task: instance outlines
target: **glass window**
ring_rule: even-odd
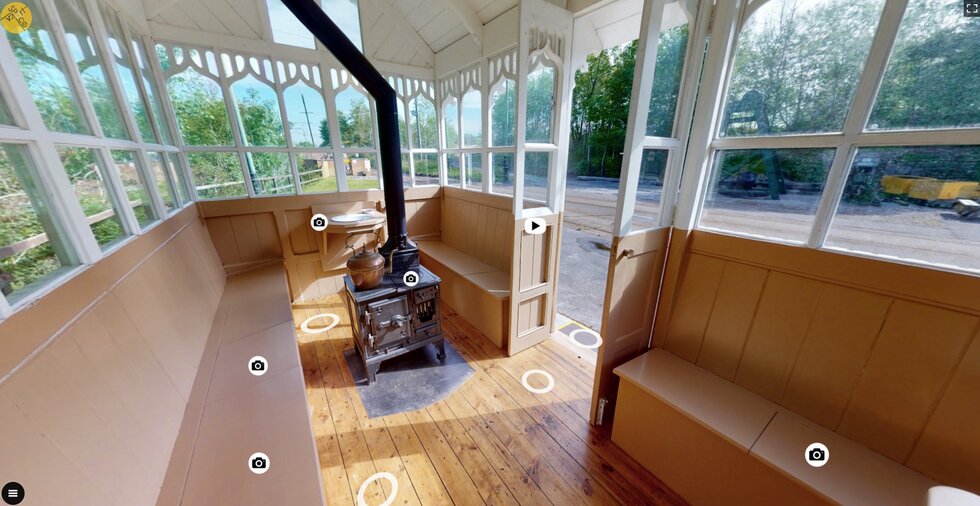
[[[463,147],[482,147],[482,115],[481,92],[473,90],[464,95],[461,102],[462,108],[462,121]]]
[[[358,91],[352,88],[348,88],[336,95],[337,113],[340,126],[341,142],[344,147],[374,147],[374,124],[370,106],[366,97]]]
[[[297,158],[299,172],[300,186],[303,193],[313,193],[334,192],[338,191],[336,168],[333,154],[324,152],[310,152],[306,153],[298,153]]]
[[[832,223],[826,243],[829,247],[971,269],[980,269],[980,207],[975,203],[980,202],[980,146],[932,146],[928,147],[879,147],[859,149],[850,170],[841,201]]]
[[[549,169],[551,158],[551,153],[547,152],[527,152],[525,158],[524,189],[524,209],[540,207],[547,205],[548,197],[548,185]]]
[[[303,83],[299,83],[286,88],[283,92],[283,98],[293,147],[330,147],[329,125],[327,111],[322,95],[318,91]]]
[[[249,164],[253,188],[256,195],[269,195],[290,194],[295,192],[292,180],[292,171],[288,153],[270,153],[252,152],[246,154],[246,159]]]
[[[409,117],[411,125],[412,145],[413,149],[434,149],[438,148],[438,134],[436,117],[434,104],[428,99],[421,96],[417,96],[409,102]]]
[[[720,134],[727,136],[792,134],[840,131],[849,108],[884,4],[884,0],[857,0],[853,2],[773,0],[761,6],[746,23],[739,36],[731,82]]]
[[[44,197],[44,193],[35,180],[36,169],[31,160],[25,147],[20,145],[0,144],[0,290],[11,304],[39,286],[47,279],[55,275],[65,267],[77,265],[76,257],[63,239]]]
[[[25,79],[29,84],[33,99],[48,129],[53,131],[82,134],[87,134],[91,132],[79,105],[78,96],[67,75],[64,57],[56,47],[51,30],[51,24],[47,14],[41,5],[32,2],[31,8],[33,17],[30,29],[18,34],[7,31],[7,36]]]
[[[197,196],[202,199],[210,199],[240,197],[245,197],[247,193],[244,181],[239,157],[237,153],[219,152],[188,152],[187,156]]]
[[[171,186],[171,180],[172,174],[167,165],[167,159],[163,153],[155,152],[150,152],[147,154],[150,167],[150,171],[154,179],[157,190],[168,213],[174,210],[179,206],[175,199],[174,193]]]
[[[186,179],[185,173],[181,167],[178,155],[175,153],[167,153],[167,157],[169,161],[168,166],[170,171],[171,178],[177,191],[176,194],[178,201],[181,206],[191,200],[188,191],[188,185]]]
[[[808,239],[829,168],[835,153],[835,149],[748,149],[742,150],[719,151],[715,156],[711,181],[700,220],[700,226],[740,233],[752,234],[802,243]]]
[[[673,128],[688,40],[688,25],[685,24],[662,31],[659,36],[657,57],[647,121],[646,136],[665,137],[674,137]]]
[[[465,188],[471,190],[482,191],[483,172],[482,154],[478,153],[466,153],[464,157],[466,168],[466,181]]]
[[[92,33],[83,0],[64,0],[65,4],[58,12],[66,32],[65,37],[71,58],[79,69],[83,84],[88,94],[104,134],[110,138],[129,139],[119,107],[120,103],[108,83],[101,61],[98,47]]]
[[[59,146],[58,150],[61,161],[67,173],[75,194],[98,244],[105,250],[128,235],[119,216],[121,207],[116,203],[116,198],[111,191],[105,177],[105,170],[98,158],[96,151],[88,148]]]
[[[443,119],[445,134],[447,148],[459,148],[459,131],[458,116],[459,112],[457,102],[455,98],[449,97],[444,103],[444,115]]]
[[[399,140],[402,149],[409,149],[409,143],[407,123],[403,101],[399,98],[396,103],[399,129]]]
[[[135,119],[137,127],[143,140],[150,142],[159,142],[154,132],[148,112],[142,98],[137,82],[137,76],[123,34],[122,26],[115,12],[110,9],[106,8],[105,4],[100,4],[100,11],[103,17],[109,37],[107,41],[110,57],[114,63],[125,98],[125,102]]]
[[[143,82],[143,87],[150,105],[153,119],[157,126],[157,130],[162,137],[162,141],[167,144],[173,144],[171,132],[166,123],[160,93],[150,68],[146,48],[143,42],[138,36],[134,36],[130,45],[141,78]]]
[[[311,49],[315,49],[316,46],[314,37],[309,31],[280,0],[266,0],[266,4],[271,24],[273,41],[276,43]]]
[[[540,63],[537,68],[528,75],[527,120],[526,142],[553,143],[552,134],[553,111],[555,96],[555,70],[549,63]],[[542,58],[542,62],[548,61]]]
[[[516,100],[515,96],[516,90],[514,80],[504,78],[493,89],[490,96],[491,118],[491,146],[513,146],[516,124]]]
[[[491,157],[493,174],[492,193],[507,195],[513,195],[514,175],[514,153],[491,153]]]
[[[237,107],[246,145],[253,146],[285,146],[285,139],[279,105],[278,98],[274,89],[250,75],[230,85]]]
[[[868,126],[869,130],[959,127],[980,127],[980,82],[977,78],[980,73],[980,19],[965,17],[962,4],[958,2],[940,2],[933,0],[911,0],[908,4]]]
[[[414,153],[415,177],[415,182],[416,186],[427,185],[439,185],[439,178],[438,155],[435,153]]]
[[[447,185],[455,187],[460,187],[461,175],[461,159],[459,154],[446,154],[447,164]]]
[[[122,182],[124,190],[138,222],[142,229],[158,219],[153,208],[147,185],[143,179],[141,170],[135,157],[135,153],[131,151],[113,150],[112,154],[116,169]]]
[[[190,68],[169,78],[168,83],[168,91],[183,141],[187,146],[230,146],[234,143],[227,110],[222,91],[218,83]]]
[[[14,125],[14,120],[6,101],[3,95],[0,93],[0,125]]]
[[[378,172],[379,168],[374,154],[358,153],[348,153],[345,157],[345,164],[347,175],[347,186],[348,190],[353,190],[374,189],[379,188]]]
[[[360,26],[358,4],[358,0],[321,0],[321,6],[324,11],[330,18],[344,33],[348,38],[358,49],[362,49],[362,40]]]
[[[403,180],[403,187],[407,188],[411,186],[411,179],[410,154],[403,152],[401,154],[401,165]]]
[[[645,149],[641,160],[640,173],[633,217],[630,230],[644,230],[654,228],[659,225],[663,187],[669,152],[665,150]]]

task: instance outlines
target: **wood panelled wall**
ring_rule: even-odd
[[[195,206],[190,206],[114,252],[0,324],[0,436],[0,476],[23,483],[30,504],[155,504],[225,281],[225,275]]]
[[[307,301],[337,293],[343,289],[342,275],[346,273],[345,261],[350,256],[343,243],[345,237],[331,235],[326,252],[321,251],[321,238],[310,226],[314,206],[328,216],[356,212],[366,208],[375,208],[378,202],[383,202],[383,193],[377,190],[338,193],[210,201],[199,202],[210,236],[226,270],[232,272],[273,260],[283,259],[286,266],[292,299]],[[441,190],[438,186],[406,189],[406,217],[409,234],[413,237],[438,235],[440,230],[440,202]]]
[[[656,345],[839,433],[942,482],[980,492],[980,358],[980,278],[869,259],[696,231],[688,238],[666,330],[656,333]]]
[[[512,201],[510,197],[487,194],[444,186],[443,193],[441,228],[441,241],[505,273],[510,273],[513,248],[514,220],[512,209]]]

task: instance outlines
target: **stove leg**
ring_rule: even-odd
[[[445,344],[445,343],[444,339],[443,339],[439,341],[437,345],[439,352],[437,353],[437,357],[440,361],[444,361],[446,357]]]
[[[371,365],[366,364],[366,369],[368,380],[369,385],[376,381],[376,375],[380,367],[380,362],[374,364],[369,364]]]

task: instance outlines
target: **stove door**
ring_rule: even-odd
[[[371,315],[371,334],[373,338],[373,348],[378,351],[410,340],[413,334],[412,316],[407,295],[396,298],[375,302],[368,305],[368,310]]]

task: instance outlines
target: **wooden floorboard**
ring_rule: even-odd
[[[685,503],[611,442],[605,433],[588,425],[594,366],[568,346],[548,341],[510,358],[445,304],[442,310],[444,334],[474,369],[474,375],[448,398],[420,410],[372,419],[367,416],[342,353],[353,346],[350,323],[341,296],[332,296],[309,302],[298,302],[292,306],[326,497],[329,505],[357,504],[357,493],[366,479],[378,472],[392,473],[399,484],[393,505],[478,504],[508,505],[625,504],[678,505]],[[529,369],[543,369],[554,375],[556,387],[548,394],[533,394],[521,386],[521,375]],[[306,334],[298,324],[319,313],[337,313],[342,323],[324,333]],[[380,504],[393,493],[389,482],[377,479],[366,487],[365,504]],[[318,320],[309,326],[315,330],[330,321]]]

